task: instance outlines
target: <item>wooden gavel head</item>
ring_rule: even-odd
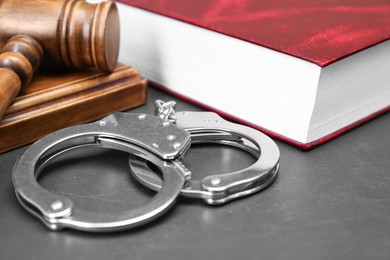
[[[43,66],[51,68],[67,67],[72,68],[96,68],[102,71],[111,72],[116,64],[119,51],[119,16],[115,3],[111,1],[91,4],[81,0],[35,0],[31,1],[17,0],[1,0],[0,5],[0,48],[1,52],[0,57],[0,119],[7,108],[23,86],[28,84],[42,61]]]
[[[32,1],[18,0],[2,0],[0,7],[0,48],[1,50],[10,38],[16,35],[28,35],[37,41],[42,47],[45,54],[42,62],[42,66],[51,68],[56,67],[83,68],[93,67],[103,71],[109,72],[113,70],[117,61],[119,50],[119,16],[115,3],[111,1],[95,4],[91,4],[81,0],[36,0]]]

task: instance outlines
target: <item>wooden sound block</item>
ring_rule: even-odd
[[[32,142],[54,131],[70,126],[96,120],[114,112],[128,109],[145,103],[146,97],[146,80],[141,77],[136,69],[119,64],[111,74],[106,74],[96,70],[74,71],[38,71],[31,84],[23,88],[12,104],[6,111],[0,124],[0,153],[13,149]]]

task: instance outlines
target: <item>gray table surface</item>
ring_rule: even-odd
[[[24,147],[0,155],[0,259],[216,259],[390,259],[390,114],[388,113],[312,151],[304,152],[287,144],[276,141],[281,151],[280,174],[276,182],[267,189],[255,195],[218,207],[209,206],[200,201],[182,198],[166,215],[150,224],[136,229],[114,233],[94,234],[70,230],[51,232],[39,221],[24,210],[16,199],[11,178],[13,166],[18,158],[28,147]],[[127,162],[129,156],[125,153],[95,148],[79,150],[46,168],[40,179],[41,185],[49,190],[63,194],[74,200],[77,205],[99,212],[136,207],[147,201],[154,194],[137,183],[130,177]],[[244,167],[255,160],[243,151],[227,147],[199,145],[193,148],[185,159],[188,166],[199,179],[211,172],[226,172]],[[154,89],[149,89],[147,105],[131,110],[137,112],[153,113],[153,100],[157,98],[167,100],[173,97]],[[177,110],[202,110],[197,107],[176,99],[178,103]]]

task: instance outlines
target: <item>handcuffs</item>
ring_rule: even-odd
[[[96,122],[67,128],[53,133],[39,140],[28,148],[15,165],[13,172],[13,181],[18,200],[25,209],[38,218],[51,230],[59,230],[63,228],[70,228],[85,231],[98,232],[122,230],[138,226],[153,220],[168,210],[175,202],[179,195],[202,199],[208,204],[217,205],[255,193],[267,187],[276,179],[279,167],[279,149],[269,137],[251,128],[229,122],[211,112],[174,112],[175,101],[165,102],[156,100],[156,116],[130,113],[115,113]],[[38,184],[37,178],[47,164],[55,158],[59,158],[68,152],[86,146],[104,147],[124,151],[130,154],[129,162],[132,174],[140,183],[158,192],[148,203],[138,208],[117,213],[103,213],[97,214],[81,208],[76,208],[71,200],[62,195],[49,192]],[[181,161],[191,145],[197,143],[213,143],[227,145],[242,149],[253,155],[257,160],[253,165],[241,170],[225,174],[215,174],[199,180],[193,179],[193,174]]]

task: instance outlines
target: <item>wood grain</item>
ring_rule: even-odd
[[[119,16],[115,2],[111,1],[107,1],[96,4],[92,4],[81,0],[35,0],[31,1],[19,0],[0,0],[0,50],[4,46],[9,39],[15,35],[22,34],[30,36],[37,40],[42,47],[45,53],[42,65],[49,68],[57,67],[80,68],[92,67],[104,71],[109,72],[114,69],[117,61],[119,50]]]
[[[8,107],[10,103],[17,95],[20,90],[21,86],[21,82],[18,75],[12,70],[7,68],[0,68],[0,119]]]
[[[65,127],[96,120],[113,112],[128,109],[143,104],[146,98],[146,80],[141,77],[136,69],[119,64],[110,75],[95,70],[77,71],[38,71],[31,84],[22,89],[18,96],[7,110],[0,124],[0,153],[13,149],[32,142],[49,133]]]
[[[40,45],[31,37],[24,35],[18,35],[11,38],[4,47],[0,56],[0,121],[6,109],[17,95],[22,87],[28,85],[33,77],[33,73],[39,66],[43,55],[43,51]]]
[[[44,53],[42,48],[38,42],[34,39],[31,37],[24,35],[16,35],[7,41],[2,50],[2,52],[10,52],[19,53],[26,57],[27,59],[30,63],[32,67],[34,72],[37,70],[42,60],[43,56]]]

